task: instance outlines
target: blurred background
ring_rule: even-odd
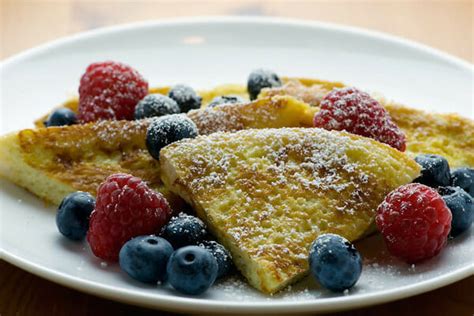
[[[146,20],[155,20],[179,17],[227,15],[248,16],[274,16],[323,21],[367,28],[400,36],[420,42],[445,51],[470,62],[474,62],[474,52],[473,48],[474,38],[474,0],[373,0],[369,1],[355,0],[293,0],[223,0],[203,1],[181,0],[116,0],[0,0],[1,27],[0,59],[4,59],[18,52],[48,41],[68,35],[100,27]]]
[[[474,0],[331,0],[215,0],[209,1],[167,0],[0,0],[0,61],[24,50],[61,37],[101,27],[147,20],[157,20],[181,17],[229,15],[246,16],[283,17],[328,22],[371,29],[407,38],[439,49],[469,62],[474,62]],[[74,291],[32,275],[0,260],[0,315],[88,315],[101,314],[128,315],[133,314],[150,315],[165,314],[117,303]],[[474,276],[438,290],[399,301],[337,315],[397,315],[411,314],[414,307],[419,315],[474,315],[474,297],[471,292],[474,287]]]

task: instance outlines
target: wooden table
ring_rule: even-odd
[[[4,59],[20,51],[53,39],[97,27],[143,20],[202,15],[246,15],[279,16],[324,21],[368,28],[386,32],[418,41],[437,48],[474,63],[473,40],[474,5],[472,1],[354,1],[253,1],[249,0],[237,1],[134,1],[75,1],[71,0],[39,1],[0,0],[0,59]],[[156,311],[147,310],[102,299],[60,286],[23,271],[5,262],[0,260],[0,315],[127,315],[157,315]],[[416,315],[474,315],[474,276],[446,287],[421,295],[391,303],[336,315],[400,315],[411,314],[416,310]]]

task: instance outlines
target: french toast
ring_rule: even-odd
[[[141,121],[111,121],[69,126],[29,129],[3,136],[0,140],[0,174],[11,181],[27,189],[46,201],[58,205],[67,194],[78,190],[88,192],[95,195],[98,186],[109,175],[120,172],[130,173],[141,178],[148,183],[150,187],[162,193],[174,208],[182,207],[183,201],[167,189],[160,180],[160,171],[159,164],[148,154],[145,144],[145,136],[148,120]]]
[[[411,108],[392,102],[385,100],[384,98],[376,97],[381,104],[389,113],[392,119],[395,123],[405,134],[407,138],[407,147],[406,152],[413,157],[420,154],[436,154],[444,156],[448,161],[452,168],[467,166],[474,167],[474,121],[455,114],[447,114],[429,113],[424,111]],[[296,79],[287,80],[282,87],[263,90],[259,97],[264,98],[279,96],[292,96],[301,101],[306,103],[311,106],[311,111],[304,112],[313,117],[319,109],[319,103],[330,87],[322,85],[320,80],[304,79],[300,80]]]
[[[118,171],[144,175],[144,179],[152,183],[159,178],[159,171],[143,172],[146,168],[135,166],[153,166],[153,161],[146,153],[146,148],[143,141],[147,124],[146,121],[92,123],[84,125],[45,129],[41,128],[37,131],[23,131],[0,138],[0,174],[44,199],[55,204],[59,203],[64,195],[75,190],[84,190],[95,194],[95,189],[106,176]],[[220,131],[235,131],[249,128],[308,127],[312,126],[313,115],[318,111],[320,97],[311,99],[315,95],[322,95],[334,87],[341,87],[340,83],[305,80],[297,81],[288,79],[283,87],[264,91],[258,100],[243,104],[233,104],[190,111],[188,115],[197,125],[202,135]],[[445,156],[452,167],[474,166],[474,123],[470,120],[454,114],[431,114],[423,111],[408,108],[381,100],[395,122],[407,135],[407,154],[414,156],[423,153],[433,153]],[[34,157],[27,151],[41,151],[45,145],[41,135],[50,135],[44,139],[64,137],[74,139],[80,139],[81,132],[87,134],[91,143],[97,144],[98,131],[102,130],[101,135],[111,133],[109,137],[119,141],[123,135],[118,131],[122,125],[129,131],[135,131],[134,139],[139,139],[140,146],[130,149],[129,155],[140,152],[136,159],[142,159],[141,163],[129,164],[111,159],[105,165],[98,156],[94,158],[94,150],[88,157],[84,156],[73,162],[74,168],[61,168],[59,164],[55,174],[46,168],[42,173],[37,170],[41,165],[33,163]],[[236,85],[227,85],[202,93],[204,102],[209,101],[216,96],[223,94],[244,94],[245,89]],[[77,150],[77,145],[83,143],[64,142],[62,146],[70,145],[69,151]],[[77,101],[73,100],[64,105],[77,110]],[[168,190],[158,182],[155,187],[166,195]],[[168,87],[151,89],[155,92],[167,93]],[[176,196],[170,196],[171,201],[178,205],[182,204]],[[29,139],[25,135],[35,135],[26,145],[22,139]],[[37,174],[37,179],[33,181],[29,174]],[[36,125],[41,127],[43,120],[39,119]],[[115,157],[121,149],[116,147]],[[62,183],[56,177],[65,178]],[[51,160],[48,164],[55,165]],[[127,136],[122,141],[127,142]]]
[[[420,166],[405,154],[373,140],[344,132],[328,131],[316,128],[283,128],[279,129],[250,129],[232,133],[216,133],[174,143],[161,150],[160,163],[163,181],[168,188],[192,205],[199,217],[205,221],[218,240],[231,251],[235,264],[252,286],[265,293],[274,293],[305,275],[308,270],[307,258],[309,245],[321,233],[336,233],[352,241],[361,237],[372,224],[376,208],[388,192],[399,186],[410,182],[419,175]]]
[[[264,89],[257,100],[243,104],[223,105],[208,109],[204,106],[217,96],[232,94],[247,98],[246,88],[241,85],[224,85],[199,93],[203,99],[203,109],[191,111],[187,114],[197,125],[201,134],[208,134],[219,131],[235,131],[248,128],[291,127],[310,127],[322,97],[333,88],[343,87],[343,83],[309,79],[284,78],[282,88]],[[87,162],[78,160],[73,163],[87,166],[88,173],[78,167],[62,170],[66,183],[52,179],[53,188],[47,178],[53,174],[49,169],[46,174],[42,174],[43,181],[29,179],[29,174],[33,174],[38,164],[30,164],[33,158],[19,159],[28,156],[25,145],[20,141],[26,137],[20,135],[36,135],[36,132],[24,131],[0,138],[0,174],[33,192],[46,200],[57,204],[66,193],[81,189],[93,193],[103,177],[117,171],[144,174],[146,180],[152,183],[159,178],[159,170],[149,173],[134,169],[134,165],[123,166],[123,162],[114,163],[109,159],[106,165],[98,158],[92,161],[93,151]],[[407,153],[412,156],[423,153],[433,153],[445,156],[452,167],[474,166],[474,123],[470,120],[454,114],[432,114],[388,102],[379,100],[389,112],[395,122],[407,135]],[[80,127],[74,126],[49,129],[49,131],[37,131],[38,135],[45,134],[50,138],[66,136],[74,138],[79,131],[85,132],[92,139],[98,137],[97,130],[111,131],[110,137],[121,141],[122,135],[115,127],[122,124],[139,133],[133,137],[143,139],[147,123],[135,122],[107,122],[97,123],[102,128],[96,128],[94,124],[87,124]],[[143,151],[138,157],[143,160],[135,165],[151,166],[152,162],[150,157],[146,156],[144,144],[140,142],[141,146],[131,151]],[[62,105],[77,112],[77,99],[72,99]],[[28,146],[33,147],[38,146],[39,152],[44,145],[39,136]],[[170,87],[150,88],[151,93],[167,93]],[[46,116],[34,122],[37,127],[42,127]],[[168,190],[157,183],[155,188],[165,193]],[[115,157],[119,157],[120,147],[116,147]],[[61,174],[59,165],[53,178]],[[70,150],[76,150],[72,143]],[[139,129],[132,127],[142,125]],[[128,141],[126,136],[122,141]],[[83,183],[89,183],[88,188]],[[177,197],[171,197],[172,202]]]
[[[193,119],[200,129],[202,134],[207,134],[218,131],[234,131],[246,128],[295,127],[311,127],[314,115],[319,109],[319,103],[326,94],[333,89],[344,87],[344,83],[305,78],[282,78],[283,86],[269,89],[263,89],[258,100],[245,104],[220,106],[207,111],[197,110],[191,111],[188,115]],[[407,136],[407,147],[406,152],[413,157],[420,154],[437,154],[446,157],[452,168],[467,166],[474,167],[474,121],[455,114],[445,114],[431,113],[411,108],[377,97],[380,103],[386,108],[393,120]],[[248,95],[244,86],[235,84],[225,84],[210,90],[203,90],[198,93],[203,99],[203,109],[215,96],[226,95],[238,95],[248,100]],[[77,99],[71,99],[63,105],[77,112]],[[149,92],[167,94],[170,87],[151,88]],[[35,122],[37,127],[42,127],[45,116]]]
[[[169,192],[161,183],[159,165],[148,153],[145,143],[145,137],[149,119],[130,121],[107,121],[69,126],[29,129],[0,137],[0,175],[35,194],[46,201],[58,205],[66,194],[79,190],[88,192],[94,195],[99,184],[109,175],[119,172],[129,173],[142,178],[154,189],[164,194],[174,209],[181,209],[184,203],[179,197]],[[303,113],[309,109],[306,104],[288,96],[282,96],[234,106],[217,107],[222,110],[205,109],[189,112],[189,116],[196,124],[202,135],[214,132],[207,122],[214,122],[217,116],[221,116],[222,129],[230,130],[230,123],[234,126],[233,130],[252,128],[311,126],[311,121],[300,121],[311,117]],[[220,114],[209,114],[213,112],[218,113],[226,113],[224,117]]]

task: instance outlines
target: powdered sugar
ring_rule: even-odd
[[[370,226],[376,208],[388,191],[413,179],[418,173],[417,167],[408,173],[406,165],[413,167],[401,153],[368,139],[342,133],[313,128],[283,128],[275,129],[244,130],[234,133],[216,133],[176,143],[162,150],[166,164],[171,164],[179,177],[178,182],[185,187],[186,193],[192,196],[193,202],[203,207],[210,229],[226,235],[225,240],[258,262],[272,265],[268,272],[275,270],[279,273],[283,271],[287,275],[297,275],[307,269],[308,246],[318,234],[330,232],[342,234],[349,239],[357,238]],[[395,171],[401,176],[393,177],[389,175]]]

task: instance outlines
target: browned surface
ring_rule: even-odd
[[[474,62],[473,45],[473,2],[452,0],[432,1],[373,0],[365,1],[292,1],[274,0],[265,2],[256,0],[236,1],[129,1],[113,2],[108,0],[92,1],[57,0],[43,1],[0,0],[0,58],[4,59],[20,51],[53,39],[97,27],[135,21],[183,16],[236,14],[245,15],[281,16],[333,22],[378,30],[401,36],[427,44],[469,61]],[[80,293],[39,278],[1,261],[0,266],[0,315],[7,315],[153,315],[165,315],[166,313],[137,308]],[[474,276],[465,280],[432,292],[396,302],[350,312],[340,313],[336,315],[408,315],[416,312],[417,316],[430,315],[472,315],[474,310]]]
[[[79,190],[86,191],[94,194],[98,185],[109,175],[115,173],[131,173],[142,178],[153,187],[160,188],[162,184],[159,178],[159,168],[157,163],[147,152],[144,141],[147,125],[145,121],[116,121],[104,123],[78,125],[63,127],[32,129],[25,130],[19,133],[19,141],[24,154],[25,161],[32,167],[46,171],[53,177]]]
[[[425,153],[439,154],[447,158],[451,167],[474,166],[474,121],[456,114],[445,114],[431,113],[390,102],[382,99],[381,103],[386,108],[392,119],[401,129],[407,137],[407,147],[406,151],[412,156]],[[266,95],[290,95],[315,107],[318,107],[321,100],[328,90],[333,88],[329,82],[324,85],[320,80],[304,79],[305,80],[294,79],[279,88],[265,89],[262,93]],[[312,118],[317,109],[305,114],[309,115],[307,120],[312,123]]]
[[[265,293],[275,293],[307,272],[308,245],[320,234],[333,233],[341,235],[352,241],[360,238],[370,228],[377,206],[390,191],[419,177],[420,166],[399,151],[375,141],[348,133],[311,128],[250,129],[232,133],[215,133],[208,136],[174,143],[162,149],[160,153],[160,164],[165,185],[186,200],[191,200],[197,213],[214,233],[218,241],[226,246],[232,254],[236,265],[252,286]]]

